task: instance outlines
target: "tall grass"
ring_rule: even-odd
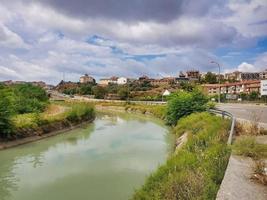
[[[255,136],[240,136],[235,142],[233,146],[233,153],[244,156],[250,157],[256,160],[259,159],[263,159],[267,158],[267,145],[265,144],[260,144],[256,142],[256,140]]]
[[[64,107],[64,111],[57,114],[49,114],[50,110],[48,107],[47,112],[41,113],[33,113],[17,115],[12,118],[12,122],[15,130],[23,129],[28,128],[36,128],[42,125],[52,124],[52,123],[56,122],[65,121],[71,123],[77,123],[81,121],[84,121],[92,119],[95,117],[95,112],[94,108],[95,107],[90,104],[84,103],[66,103],[59,106]],[[54,107],[58,106],[60,105],[52,104],[49,106]]]
[[[166,115],[166,105],[149,105],[133,104],[128,104],[130,105],[126,105],[125,108],[126,111],[138,111],[144,114],[151,114],[156,117],[160,119],[165,119]]]
[[[177,137],[186,132],[188,135],[188,142],[176,153],[171,155],[165,164],[160,167],[155,173],[151,174],[141,189],[137,190],[133,198],[133,199],[152,200],[161,200],[166,199],[170,200],[179,199],[215,199],[227,165],[230,153],[230,151],[226,145],[227,135],[227,130],[229,126],[228,121],[223,120],[219,117],[213,116],[207,113],[197,113],[180,119],[174,130]]]

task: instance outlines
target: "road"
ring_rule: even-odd
[[[259,123],[263,123],[267,125],[267,106],[262,105],[244,104],[218,104],[217,107],[218,108],[229,112],[233,114],[236,118],[241,119],[252,121],[254,121],[255,117],[257,118]]]

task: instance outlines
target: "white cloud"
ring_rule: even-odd
[[[267,53],[265,52],[256,57],[255,61],[253,63],[249,63],[245,62],[242,63],[236,68],[230,70],[230,69],[225,72],[229,72],[234,71],[236,70],[244,72],[259,72],[264,70],[267,69]]]
[[[246,1],[234,0],[230,0],[229,7],[233,12],[233,14],[228,17],[222,19],[224,22],[230,26],[234,27],[240,34],[246,37],[252,37],[266,35],[267,29],[266,23],[264,24],[258,23],[264,20],[267,20],[266,16],[267,10],[267,5],[266,0],[256,0]]]
[[[4,0],[0,7],[0,79],[45,80],[56,84],[62,77],[62,73],[66,71],[66,76],[69,80],[76,81],[81,74],[88,73],[98,78],[105,76],[117,75],[132,76],[136,77],[145,74],[153,76],[157,74],[168,75],[175,75],[181,70],[193,68],[205,71],[214,71],[218,69],[210,64],[210,60],[216,60],[223,64],[224,68],[230,67],[212,53],[214,49],[224,46],[231,46],[253,45],[259,36],[266,36],[265,26],[255,23],[265,18],[266,4],[264,0],[249,1],[245,4],[237,0],[231,0],[229,5],[223,3],[222,7],[214,6],[212,13],[204,13],[200,12],[196,15],[185,13],[177,15],[169,21],[163,20],[131,20],[114,18],[100,17],[97,13],[96,17],[88,17],[70,14],[47,4],[40,4],[35,1],[28,3],[13,0],[12,3]],[[249,71],[265,68],[267,56],[263,54],[252,63],[241,63],[239,69]],[[96,39],[96,45],[84,42],[93,35],[97,35],[107,39]],[[228,8],[233,13],[218,13],[218,10],[225,12]],[[197,10],[210,10],[197,5]],[[190,8],[194,10],[195,2],[191,1]],[[206,6],[210,2],[204,0]],[[141,54],[144,59],[138,59]],[[111,47],[116,48],[114,52]],[[148,58],[152,55],[153,59]]]
[[[244,62],[242,63],[237,67],[238,71],[245,72],[253,72],[257,71],[257,70],[254,65]]]
[[[7,27],[0,23],[0,47],[13,48],[27,48],[27,46],[24,42],[22,38],[14,32],[7,28]]]

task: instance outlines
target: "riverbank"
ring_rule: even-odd
[[[78,103],[62,103],[59,105],[55,104],[51,104],[47,111],[43,113],[39,114],[33,113],[34,114],[19,115],[15,116],[12,120],[13,125],[13,129],[12,134],[10,134],[8,138],[0,138],[0,150],[24,144],[45,138],[50,137],[81,126],[84,124],[89,123],[93,121],[95,117],[95,111],[94,107],[90,104]],[[60,112],[56,113],[50,113],[52,107],[57,107]]]
[[[43,139],[57,135],[62,134],[65,132],[78,128],[79,128],[89,123],[91,123],[95,120],[94,119],[90,119],[92,120],[82,122],[82,123],[74,125],[70,125],[70,127],[61,127],[57,130],[54,130],[50,132],[40,135],[35,135],[37,134],[33,132],[33,136],[31,136],[15,140],[3,142],[0,141],[0,150],[6,149],[25,144]]]

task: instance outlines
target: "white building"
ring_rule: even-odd
[[[127,84],[128,79],[124,77],[121,77],[117,79],[117,83],[118,85],[122,85]]]

